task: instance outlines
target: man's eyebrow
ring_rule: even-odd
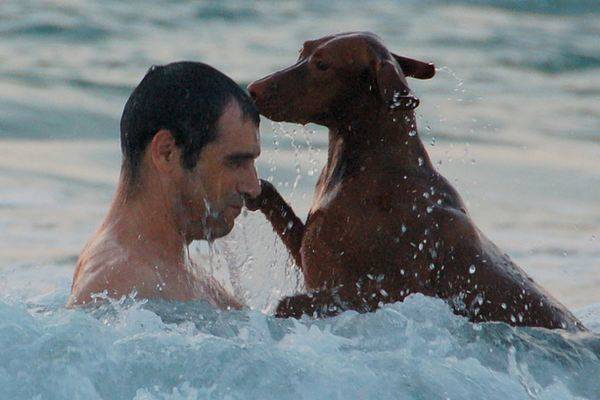
[[[259,152],[255,153],[251,152],[240,152],[236,153],[233,153],[226,156],[227,159],[232,161],[236,161],[251,160],[256,159],[260,154]]]

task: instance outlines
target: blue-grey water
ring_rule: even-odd
[[[311,1],[150,1],[82,0],[43,1],[0,1],[0,399],[240,399],[245,398],[304,399],[600,399],[600,156],[600,2],[595,0]],[[286,252],[261,215],[242,215],[233,233],[210,248],[200,242],[193,245],[194,257],[249,306],[245,312],[221,313],[200,302],[185,304],[121,301],[92,313],[64,309],[77,254],[104,215],[113,193],[120,165],[117,122],[128,95],[150,66],[184,59],[208,62],[243,84],[293,63],[303,41],[335,32],[367,29],[380,35],[394,52],[435,63],[438,69],[434,80],[409,82],[422,101],[418,111],[420,134],[439,170],[457,186],[478,226],[532,276],[572,310],[595,333],[577,336],[537,329],[511,328],[503,324],[472,324],[452,314],[442,301],[417,296],[370,314],[347,313],[325,321],[276,320],[269,315],[280,297],[303,289],[302,277],[291,266]],[[263,153],[258,163],[260,176],[273,180],[299,213],[305,216],[326,150],[326,133],[320,128],[261,121]]]

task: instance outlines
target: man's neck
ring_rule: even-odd
[[[156,190],[152,192],[141,189],[136,191],[133,196],[126,186],[122,178],[118,186],[116,195],[106,218],[103,224],[103,228],[115,233],[121,240],[126,247],[140,251],[150,258],[156,259],[157,264],[161,264],[161,268],[180,268],[188,264],[187,242],[174,209],[168,206],[173,203],[166,197],[166,193]]]

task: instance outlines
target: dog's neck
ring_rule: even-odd
[[[410,169],[433,168],[428,155],[419,137],[414,112],[410,110],[397,110],[392,112],[386,107],[382,107],[361,115],[348,115],[327,124],[329,128],[329,143],[328,166],[346,160],[369,156],[380,157]],[[371,115],[366,119],[364,115]]]

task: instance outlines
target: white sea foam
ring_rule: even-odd
[[[0,301],[0,398],[67,398],[156,399],[253,398],[276,399],[350,398],[415,399],[425,398],[548,399],[593,399],[600,389],[597,377],[600,372],[600,338],[589,335],[572,335],[540,329],[516,329],[500,323],[474,325],[453,314],[443,301],[414,294],[403,303],[390,304],[375,313],[363,314],[349,312],[327,320],[280,320],[255,311],[222,313],[203,302],[181,303],[115,301],[91,312],[61,308],[66,292],[42,298],[49,304],[28,304],[8,299]],[[592,320],[583,320],[589,324],[599,324],[598,315]]]

